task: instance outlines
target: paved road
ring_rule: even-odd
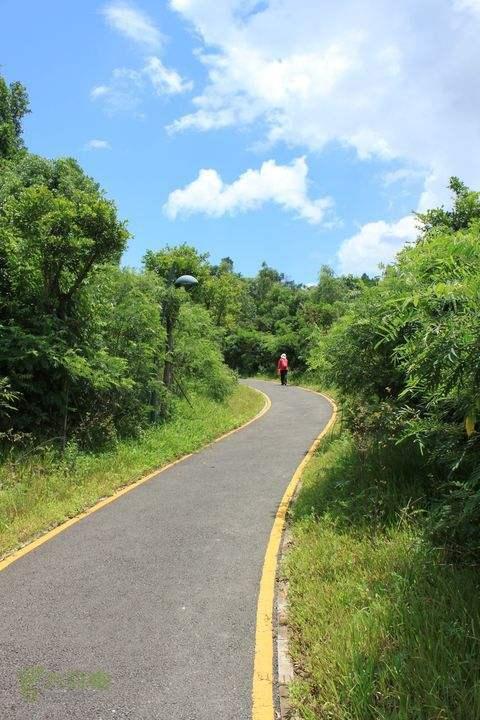
[[[255,423],[175,466],[73,526],[0,572],[0,720],[248,720],[251,716],[251,701],[256,605],[264,554],[277,506],[296,467],[331,414],[330,405],[320,397],[297,388],[250,381],[272,398],[272,409]],[[21,691],[18,673],[36,666],[44,669],[37,698],[27,701],[24,696],[32,685],[25,674]],[[86,674],[75,678],[67,673],[77,670]],[[110,678],[110,688],[100,686]]]

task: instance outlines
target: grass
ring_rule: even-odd
[[[424,510],[429,478],[416,454],[400,448],[374,447],[360,453],[350,435],[335,429],[308,466],[299,496],[291,512],[294,547],[287,555],[283,569],[289,580],[289,605],[290,647],[297,675],[289,691],[298,715],[305,720],[476,720],[480,717],[480,613],[478,568],[450,565],[441,549],[432,546],[425,531]]]
[[[238,386],[226,402],[218,403],[201,396],[195,396],[192,409],[184,400],[179,400],[173,420],[147,430],[140,438],[120,442],[114,450],[95,454],[78,452],[74,447],[67,448],[64,458],[51,450],[17,459],[6,459],[0,465],[0,558],[29,540],[93,505],[101,498],[112,494],[121,487],[130,484],[144,475],[184,455],[197,450],[227,431],[239,426],[257,414],[264,405],[264,397],[246,386]]]

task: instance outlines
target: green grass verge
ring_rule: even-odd
[[[289,623],[292,636],[290,646],[297,676],[289,692],[300,717],[306,720],[476,720],[480,717],[480,578],[477,568],[450,565],[441,550],[432,546],[424,529],[423,492],[429,479],[416,455],[397,448],[374,447],[360,454],[349,434],[336,430],[323,444],[305,471],[302,488],[290,515],[294,544],[284,563],[284,571],[289,580]]]
[[[55,452],[49,451],[15,460],[5,460],[0,466],[0,557],[36,536],[85,510],[101,498],[113,494],[118,488],[130,484],[144,475],[184,455],[195,451],[224,433],[241,425],[259,412],[264,404],[264,397],[247,386],[238,386],[226,402],[220,404],[199,395],[192,397],[193,409],[183,400],[178,401],[173,420],[148,430],[135,440],[122,441],[111,451],[95,454],[81,453],[70,447],[61,460]]]

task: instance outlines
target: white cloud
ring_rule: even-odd
[[[364,225],[358,233],[343,242],[338,252],[338,258],[341,272],[359,275],[365,272],[370,275],[379,275],[379,263],[388,264],[392,262],[397,254],[407,243],[415,240],[418,234],[416,217],[412,215],[408,215],[396,222],[390,224],[383,221],[373,222]]]
[[[92,139],[85,144],[85,149],[92,150],[100,150],[111,149],[111,145],[108,141],[100,139]]]
[[[135,112],[140,104],[141,98],[141,94],[144,88],[144,80],[140,71],[124,68],[117,68],[113,70],[108,86],[105,84],[96,86],[92,89],[90,96],[93,101],[101,101],[109,114],[114,114],[120,112]]]
[[[422,179],[425,179],[425,173],[421,171],[410,168],[399,168],[399,169],[385,173],[383,176],[384,185],[389,186],[395,183],[403,183],[416,182]]]
[[[272,0],[259,4],[251,0],[170,0],[171,7],[193,26],[204,45],[200,57],[209,75],[205,87],[194,99],[192,111],[172,124],[170,131],[193,129],[205,131],[228,126],[238,127],[260,121],[265,125],[268,143],[283,142],[288,145],[320,152],[330,141],[354,149],[360,158],[399,159],[405,167],[422,171],[426,188],[419,204],[444,202],[449,175],[455,174],[471,185],[480,185],[480,163],[478,159],[478,118],[480,114],[480,86],[477,79],[480,56],[478,37],[480,0],[406,0],[400,2],[341,0],[335,4],[326,0]]]
[[[104,85],[99,85],[92,88],[90,95],[92,99],[95,99],[101,97],[109,93],[109,87]]]
[[[111,2],[102,9],[102,13],[105,17],[109,25],[128,38],[141,45],[153,49],[158,48],[162,42],[162,35],[151,19],[145,14],[131,5],[125,2]]]
[[[101,100],[109,113],[113,114],[121,111],[134,112],[139,115],[137,110],[141,103],[142,98],[149,89],[153,89],[158,96],[178,94],[188,92],[192,89],[193,83],[184,79],[175,70],[167,68],[157,56],[151,56],[146,59],[144,66],[138,70],[127,68],[115,68],[108,85],[98,85],[93,88],[90,94],[91,100]]]
[[[295,212],[297,216],[313,224],[321,223],[327,210],[333,205],[331,199],[326,197],[314,200],[309,198],[307,184],[308,168],[305,158],[301,157],[293,161],[291,165],[277,165],[274,160],[265,161],[259,170],[250,169],[240,175],[238,179],[230,184],[225,184],[215,169],[202,169],[196,179],[182,189],[177,189],[170,194],[163,210],[169,218],[174,219],[179,215],[187,215],[195,213],[201,213],[214,217],[257,209],[269,202],[276,203],[285,210]]]
[[[475,14],[476,13],[480,14],[480,0],[454,0],[454,7],[459,11],[469,11]]]
[[[150,80],[158,95],[169,94],[178,94],[190,91],[193,87],[192,81],[186,81],[174,70],[166,68],[162,62],[158,57],[152,56],[147,61],[142,71]]]

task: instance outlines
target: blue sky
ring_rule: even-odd
[[[363,3],[301,0],[184,0],[128,2],[1,0],[0,63],[7,80],[21,80],[28,88],[33,113],[25,121],[25,139],[30,149],[48,157],[73,156],[99,181],[127,221],[133,236],[123,262],[137,267],[146,249],[187,242],[210,254],[213,261],[229,255],[241,273],[254,274],[263,260],[300,282],[314,282],[321,264],[328,263],[338,271],[375,273],[379,262],[390,262],[397,250],[416,235],[411,211],[448,201],[444,188],[453,173],[474,185],[480,180],[478,153],[478,92],[480,0],[407,0],[398,7],[376,0]]]

